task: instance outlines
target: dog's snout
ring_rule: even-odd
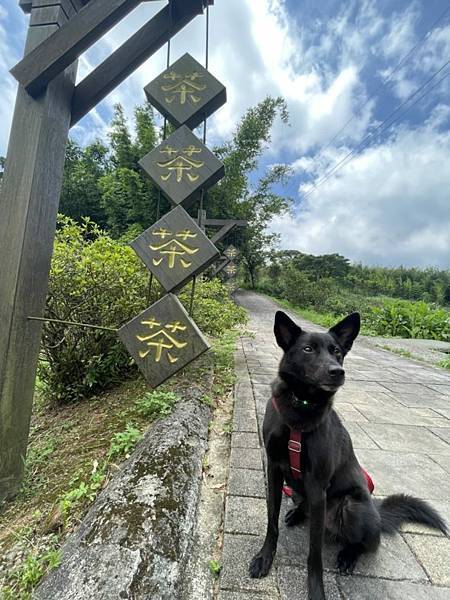
[[[329,368],[328,373],[334,378],[340,378],[344,376],[345,374],[345,370],[341,367],[336,367],[334,366]]]

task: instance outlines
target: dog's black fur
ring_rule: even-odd
[[[267,489],[268,523],[264,545],[250,563],[250,575],[256,578],[263,577],[269,572],[276,550],[278,535],[278,523],[282,492],[283,481],[293,488],[295,507],[286,514],[286,524],[290,526],[297,524],[310,514],[310,537],[308,561],[308,588],[310,600],[324,600],[322,552],[325,529],[344,545],[337,557],[337,566],[342,573],[351,573],[362,552],[377,550],[381,532],[394,533],[404,521],[415,521],[429,525],[446,533],[446,524],[435,510],[422,500],[400,494],[391,496],[379,502],[371,498],[363,473],[354,453],[350,436],[332,407],[334,394],[345,381],[343,362],[359,332],[361,319],[358,313],[351,314],[326,333],[308,333],[295,324],[285,313],[277,311],[274,330],[278,345],[285,351],[280,363],[278,376],[272,387],[277,409],[270,400],[267,405],[263,428],[267,459],[268,484]],[[289,463],[288,444],[291,428],[302,430],[302,478],[292,479]]]

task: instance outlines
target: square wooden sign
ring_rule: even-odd
[[[148,100],[164,116],[177,127],[185,125],[193,129],[227,102],[226,88],[198,62],[188,52],[177,61],[153,81],[144,88]]]
[[[224,270],[226,274],[229,278],[233,278],[236,277],[237,273],[237,269],[236,265],[232,262],[230,262],[224,269]]]
[[[135,361],[137,365],[150,385],[155,388],[206,351],[210,346],[196,325],[190,318],[187,312],[175,295],[168,294],[119,330],[118,335]]]
[[[167,292],[176,291],[185,285],[191,278],[204,270],[221,255],[219,251],[183,208],[179,206],[165,215],[131,243],[134,250]]]
[[[192,133],[188,127],[183,126],[176,131],[159,146],[139,161],[140,166],[150,177],[155,184],[175,206],[187,201],[193,197],[202,189],[207,190],[224,176],[225,171],[223,163]]]
[[[231,245],[229,245],[223,253],[226,257],[232,260],[234,260],[238,257],[239,253],[239,251],[235,246]]]

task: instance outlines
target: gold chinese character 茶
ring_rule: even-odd
[[[155,349],[154,361],[159,363],[165,350],[167,353],[167,359],[170,364],[174,364],[179,360],[174,351],[184,349],[188,343],[178,340],[178,332],[183,332],[188,328],[178,320],[164,325],[153,318],[151,318],[140,323],[151,332],[147,335],[136,335],[136,339],[146,345],[147,349],[138,351],[141,359],[145,358],[151,353],[152,349]]]
[[[187,229],[174,233],[164,228],[160,228],[152,232],[152,235],[161,239],[162,243],[149,245],[150,249],[160,254],[161,258],[153,258],[153,264],[158,267],[167,255],[169,269],[173,269],[177,263],[178,257],[183,268],[189,268],[192,263],[186,258],[192,256],[198,252],[199,248],[186,243],[188,239],[193,239],[197,238],[197,234]],[[166,242],[166,238],[170,238]]]
[[[233,246],[229,246],[224,253],[228,258],[233,259],[237,257],[238,255],[238,250]]]
[[[232,276],[236,274],[237,273],[237,269],[235,265],[229,265],[225,268],[225,272],[230,276]]]
[[[168,181],[174,173],[175,175],[177,183],[182,182],[185,174],[188,180],[192,183],[196,182],[199,178],[199,173],[192,172],[203,167],[205,163],[203,161],[195,160],[193,156],[202,152],[201,148],[197,148],[193,145],[188,146],[188,147],[178,150],[170,146],[167,146],[160,151],[161,154],[167,154],[169,158],[166,162],[157,162],[157,166],[168,171],[160,176],[162,181]]]
[[[172,82],[161,86],[162,91],[165,92],[165,100],[168,104],[172,104],[177,98],[182,106],[189,100],[194,104],[198,104],[201,100],[201,92],[205,91],[207,86],[198,81],[205,76],[197,71],[184,74],[180,74],[174,71],[169,71],[171,72],[163,74],[163,78]]]

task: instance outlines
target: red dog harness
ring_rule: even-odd
[[[292,477],[296,480],[300,479],[302,474],[301,463],[302,435],[301,431],[298,430],[290,429],[290,436],[288,444],[289,460]],[[368,472],[363,468],[361,467],[363,473],[366,480],[369,491],[372,494],[374,490],[374,484],[372,479]],[[288,486],[283,486],[283,492],[288,496],[292,496],[292,489]],[[280,413],[278,406],[274,397],[272,397],[272,403],[276,411]]]

